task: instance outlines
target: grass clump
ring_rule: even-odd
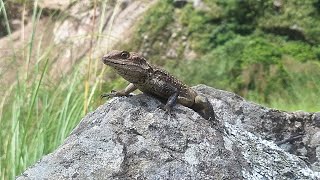
[[[28,166],[37,161],[39,157],[50,152],[58,146],[68,135],[84,114],[83,113],[83,94],[79,93],[80,84],[78,73],[74,73],[72,79],[62,81],[57,84],[48,84],[48,71],[47,73],[48,64],[44,64],[44,68],[40,69],[36,76],[32,77],[30,81],[18,80],[7,93],[8,100],[2,99],[2,101],[6,101],[1,108],[1,119],[0,128],[4,130],[1,133],[1,146],[0,150],[1,158],[1,173],[3,178],[5,177],[12,179]],[[69,84],[68,88],[65,87],[65,83]]]

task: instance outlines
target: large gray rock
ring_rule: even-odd
[[[288,147],[293,148],[296,142],[304,143],[301,139],[291,139],[285,140],[287,135],[290,135],[291,129],[284,129],[290,126],[286,123],[300,121],[300,129],[318,129],[312,122],[320,117],[316,114],[308,113],[289,113],[272,110],[249,102],[234,94],[202,86],[194,88],[209,98],[220,120],[219,124],[215,125],[205,120],[192,110],[180,105],[175,106],[173,115],[165,114],[163,110],[159,109],[160,102],[152,97],[140,95],[129,97],[114,98],[94,112],[88,114],[59,148],[52,153],[44,157],[37,163],[25,171],[18,179],[153,179],[320,179],[320,173],[310,168],[310,163],[306,163],[310,157],[302,159],[295,155],[285,151],[271,141],[276,140],[280,145],[294,144]],[[304,146],[310,146],[312,136],[320,136],[309,132],[302,131],[304,135],[311,138],[309,144]],[[315,143],[320,140],[314,139]],[[318,158],[313,161],[319,162]]]

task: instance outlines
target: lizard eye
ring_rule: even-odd
[[[129,59],[129,52],[125,51],[121,52],[121,58],[127,59],[128,57]]]

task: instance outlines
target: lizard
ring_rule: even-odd
[[[112,90],[111,93],[102,94],[100,98],[109,97],[129,96],[130,93],[138,89],[144,93],[149,94],[167,102],[163,107],[167,112],[171,113],[171,110],[176,103],[178,103],[184,106],[192,109],[206,120],[215,121],[215,113],[212,106],[209,101],[205,96],[200,95],[195,91],[170,74],[165,70],[153,65],[149,64],[146,59],[138,53],[125,51],[113,50],[102,57],[102,62],[116,70],[119,75],[129,82],[129,84],[125,89],[118,91]]]

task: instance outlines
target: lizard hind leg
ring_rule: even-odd
[[[165,114],[168,114],[170,116],[174,116],[176,115],[172,113],[172,109],[175,104],[176,104],[178,96],[178,92],[174,92],[174,93],[170,95],[170,96],[167,100],[166,104],[164,105],[162,104],[157,107],[164,110],[165,110]]]
[[[170,96],[167,101],[166,105],[164,106],[164,110],[165,109],[167,113],[171,114],[171,111],[174,105],[176,104],[178,96],[178,92],[176,92]]]
[[[212,121],[215,121],[215,114],[212,106],[208,99],[204,96],[197,95],[195,98],[195,100],[193,106],[191,108],[193,109],[203,117],[204,119]]]

